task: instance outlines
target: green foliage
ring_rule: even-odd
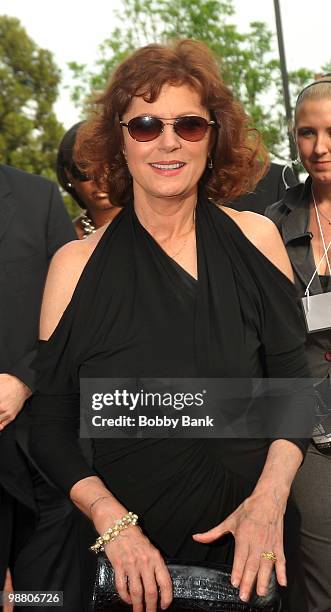
[[[58,121],[53,110],[53,106],[58,94],[58,88],[60,81],[60,72],[54,63],[52,55],[49,51],[39,48],[28,35],[17,19],[6,16],[0,16],[0,86],[1,90],[0,105],[0,159],[2,163],[9,164],[33,173],[40,174],[50,178],[56,178],[54,170],[58,144],[63,134],[63,127]]]
[[[83,65],[71,62],[70,67],[72,71],[74,82],[72,97],[76,104],[81,107],[86,106],[92,94],[103,89],[110,75],[118,63],[136,48],[154,42],[164,42],[172,38],[194,38],[204,41],[215,53],[218,58],[225,80],[243,103],[255,127],[261,130],[268,148],[272,155],[288,158],[287,145],[287,129],[282,94],[282,87],[280,70],[273,46],[273,36],[263,22],[252,22],[247,33],[240,33],[235,25],[229,21],[235,13],[232,0],[123,0],[121,10],[116,14],[113,28],[108,38],[100,45],[98,57],[92,70]],[[290,74],[292,96],[314,76],[309,71],[301,69]]]
[[[331,59],[329,62],[322,66],[320,73],[321,75],[326,74],[327,74],[331,73]]]

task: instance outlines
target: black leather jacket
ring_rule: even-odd
[[[267,207],[265,214],[276,224],[281,234],[293,267],[295,282],[300,298],[304,295],[307,286],[315,270],[315,266],[311,241],[312,235],[309,229],[309,206],[311,195],[311,180],[309,176],[305,183],[292,187],[287,190],[283,199]],[[318,332],[307,333],[307,354],[312,375],[323,378],[331,375],[331,329]],[[310,295],[322,293],[323,289],[317,274],[310,285]]]

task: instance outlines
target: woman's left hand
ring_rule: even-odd
[[[283,517],[286,509],[287,495],[279,497],[273,489],[268,491],[253,492],[239,507],[220,524],[206,532],[193,535],[193,539],[201,543],[209,544],[227,533],[232,533],[235,539],[235,550],[231,581],[234,586],[240,588],[240,598],[245,601],[249,600],[252,588],[256,583],[256,591],[258,595],[266,595],[274,563],[278,582],[282,586],[286,586],[286,565],[283,546]],[[276,561],[261,557],[263,552],[273,552],[276,557]]]

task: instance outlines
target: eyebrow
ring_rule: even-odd
[[[196,110],[194,111],[186,111],[182,113],[177,114],[175,117],[163,117],[157,114],[153,113],[145,112],[135,116],[140,117],[148,116],[166,120],[170,119],[174,119],[182,117],[191,116],[202,116],[201,113]]]
[[[297,128],[298,130],[303,129],[310,129],[314,130],[319,129],[319,128],[313,125],[308,124],[298,125]],[[327,130],[331,129],[331,123],[330,125],[325,127],[325,126],[321,129],[327,129]]]

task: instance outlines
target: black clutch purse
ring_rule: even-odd
[[[280,596],[277,590],[276,580],[274,574],[270,583],[268,594],[263,597],[252,594],[250,601],[246,603],[239,599],[239,590],[231,586],[230,577],[231,573],[229,566],[210,563],[200,563],[174,560],[168,560],[167,566],[172,579],[174,598],[172,603],[168,610],[172,612],[190,611],[229,612],[274,612],[279,612],[281,608]],[[98,562],[93,597],[93,612],[127,612],[132,608],[122,601],[116,590],[114,571],[106,555],[103,553],[98,555]]]

